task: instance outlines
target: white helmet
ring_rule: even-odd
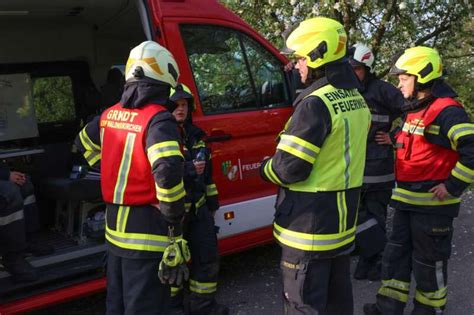
[[[356,44],[352,46],[349,50],[349,59],[352,65],[360,65],[368,67],[371,73],[374,73],[374,63],[375,59],[373,54],[370,48],[367,46],[361,43],[356,43]]]
[[[179,75],[179,69],[175,60],[171,53],[167,49],[155,42],[151,41],[145,41],[131,50],[125,69],[125,77],[127,81],[130,79],[138,79],[142,77],[146,77],[152,79],[168,84],[175,88]]]

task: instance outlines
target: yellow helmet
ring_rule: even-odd
[[[179,76],[179,69],[175,60],[171,53],[167,49],[155,42],[151,41],[146,41],[131,50],[125,69],[125,77],[127,81],[130,79],[139,79],[145,77],[165,83],[175,87]]]
[[[420,46],[406,49],[402,55],[397,60],[395,64],[390,70],[390,74],[394,75],[405,74],[413,75],[417,77],[417,83],[425,84],[442,76],[442,62],[437,50],[428,47]]]
[[[291,33],[286,41],[286,46],[293,51],[294,54],[306,58],[308,67],[313,68],[317,68],[329,63],[340,59],[344,57],[346,53],[347,36],[342,24],[332,19],[321,17],[316,17],[304,21]]]
[[[176,87],[171,89],[170,92],[170,100],[174,102],[175,102],[180,99],[184,99],[188,100],[188,105],[193,111],[194,109],[194,97],[191,91],[185,84],[179,83],[178,83]]]

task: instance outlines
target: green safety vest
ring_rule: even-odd
[[[345,90],[336,88],[328,84],[305,97],[317,96],[324,102],[330,114],[332,128],[320,149],[315,146],[311,149],[315,153],[313,167],[310,175],[306,180],[285,186],[290,190],[305,192],[332,191],[345,190],[362,186],[366,154],[366,146],[371,117],[370,111],[364,99],[356,89]]]

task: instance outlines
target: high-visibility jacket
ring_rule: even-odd
[[[274,225],[274,235],[281,244],[299,250],[310,251],[321,256],[333,256],[352,247],[355,236],[357,205],[364,172],[366,141],[370,123],[370,112],[363,98],[356,89],[347,90],[334,88],[324,77],[302,92],[295,102],[295,111],[280,138],[275,155],[262,163],[261,172],[263,178],[281,186],[278,199]]]
[[[474,182],[474,126],[470,121],[462,105],[452,98],[445,97],[434,99],[425,107],[407,115],[401,131],[396,136],[397,157],[396,170],[397,186],[392,193],[392,204],[402,210],[408,210],[453,216],[458,214],[461,193],[469,185]],[[439,183],[444,183],[450,195],[445,200],[436,199],[429,190]]]

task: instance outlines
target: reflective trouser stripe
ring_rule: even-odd
[[[216,292],[217,288],[217,282],[200,282],[190,279],[189,284],[189,288],[191,292],[193,292],[203,294],[208,294]]]
[[[206,195],[209,196],[213,196],[218,194],[217,188],[215,184],[210,184],[206,186]]]
[[[355,237],[355,226],[341,233],[329,234],[311,234],[292,231],[284,228],[275,223],[273,233],[276,239],[281,243],[297,249],[311,251],[326,251],[336,249],[341,247],[354,241]]]
[[[377,122],[388,123],[390,120],[390,116],[388,115],[372,114],[371,117],[371,121],[373,122]]]
[[[376,219],[374,218],[372,218],[357,226],[356,233],[357,234],[358,234],[372,227],[377,225],[378,223]]]
[[[25,198],[23,203],[25,206],[31,204],[35,203],[36,201],[35,195],[30,195]]]
[[[168,246],[169,242],[168,236],[160,235],[149,234],[139,233],[131,233],[114,231],[107,226],[106,229],[106,239],[111,243],[121,248],[133,250],[139,250],[157,252],[164,252],[165,248]],[[183,236],[177,236],[176,239],[181,239]]]
[[[173,202],[177,201],[182,198],[185,197],[185,191],[183,181],[180,182],[180,183],[173,187],[169,189],[159,187],[156,183],[157,200],[161,201],[168,202]]]
[[[182,286],[178,287],[175,287],[171,286],[171,297],[173,297],[177,295],[183,288]]]
[[[5,216],[0,216],[0,226],[4,226],[16,221],[20,220],[24,218],[24,213],[23,209],[22,209]]]
[[[432,292],[428,292],[422,291],[417,289],[416,292],[415,299],[419,302],[425,305],[435,308],[436,312],[441,310],[438,308],[445,306],[447,301],[447,291],[448,293],[447,287],[445,283],[443,271],[443,261],[437,261],[435,264],[435,269],[436,281],[438,290]]]
[[[393,181],[395,180],[395,175],[396,174],[392,173],[391,174],[375,176],[364,176],[363,178],[363,182],[367,184],[377,183],[381,183]]]
[[[458,161],[453,169],[451,173],[452,175],[460,180],[469,184],[474,183],[474,170],[471,169],[463,165]]]
[[[408,204],[418,205],[423,206],[437,206],[453,204],[460,203],[460,198],[449,196],[445,199],[441,201],[435,197],[433,193],[426,193],[414,192],[410,191],[400,188],[394,188],[392,195],[392,199],[404,202]]]
[[[295,136],[283,134],[281,137],[279,142],[277,146],[277,149],[284,151],[306,161],[311,164],[314,164],[318,153],[320,152],[320,148],[305,140]]]
[[[410,283],[408,282],[401,281],[394,279],[388,280],[382,280],[382,285],[378,292],[378,294],[406,303],[408,300]]]

